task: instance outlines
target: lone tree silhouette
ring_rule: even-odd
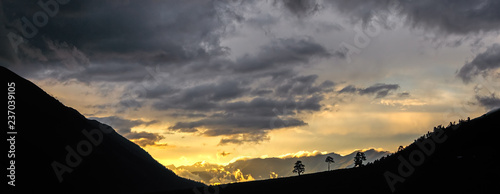
[[[330,164],[333,163],[334,163],[334,159],[330,156],[327,156],[326,160],[324,161],[328,163],[328,171],[330,171]]]
[[[301,173],[304,173],[305,169],[305,165],[303,165],[301,161],[297,161],[295,164],[294,169],[292,172],[294,173],[298,173],[299,177]]]
[[[357,152],[356,156],[354,158],[354,163],[355,163],[354,167],[358,167],[356,166],[360,167],[363,166],[363,160],[366,160],[365,154],[361,152]]]

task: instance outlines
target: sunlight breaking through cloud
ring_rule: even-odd
[[[289,153],[278,156],[278,158],[283,158],[281,159],[288,158],[296,158],[305,157],[314,156],[322,154],[324,155],[325,154],[329,152],[325,151],[321,151],[315,150],[311,152],[307,151],[299,151],[295,153]]]

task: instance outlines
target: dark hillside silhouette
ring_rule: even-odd
[[[110,127],[93,120],[88,120],[77,111],[64,105],[46,93],[34,84],[10,71],[4,67],[0,67],[0,75],[5,94],[7,91],[7,83],[15,82],[15,109],[16,129],[17,133],[15,139],[15,181],[16,187],[8,187],[17,193],[139,193],[188,188],[204,185],[177,176],[160,164],[141,148],[118,134]]]
[[[322,193],[333,189],[336,193],[390,193],[488,193],[497,189],[496,178],[500,172],[500,167],[492,157],[498,150],[498,139],[496,135],[500,129],[500,110],[495,110],[475,119],[460,120],[458,124],[451,123],[448,127],[439,126],[432,132],[425,134],[410,145],[403,147],[397,152],[367,165],[355,168],[343,169],[317,173],[310,173],[299,176],[247,182],[199,188],[196,193],[206,191],[212,193],[216,191],[222,194],[231,193]],[[194,193],[191,189],[175,193]]]

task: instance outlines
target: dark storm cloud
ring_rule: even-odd
[[[335,83],[329,80],[325,81],[319,85],[314,85],[318,76],[316,75],[311,75],[307,76],[299,76],[292,79],[288,80],[283,84],[278,86],[275,91],[277,95],[281,96],[300,95],[309,95],[323,92],[332,91],[331,88],[335,86]]]
[[[163,83],[155,86],[154,89],[147,89],[145,92],[137,94],[140,96],[138,96],[139,98],[154,99],[160,99],[165,96],[167,95],[174,94],[180,92],[180,89],[177,88],[173,86]]]
[[[429,0],[414,1],[410,0],[377,0],[373,1],[353,0],[334,0],[324,2],[331,4],[335,9],[348,16],[354,21],[361,20],[366,23],[375,17],[383,17],[390,13],[399,15],[401,18],[405,18],[407,24],[413,27],[450,34],[465,35],[477,33],[496,31],[500,29],[500,1],[484,0],[475,1],[461,0],[443,0],[439,1]]]
[[[247,90],[239,85],[242,85],[234,80],[229,81],[222,81],[221,83],[197,86],[185,91],[182,96],[183,100],[191,101],[196,98],[200,97],[210,101],[219,101],[223,100],[232,99],[242,96]]]
[[[194,60],[207,58],[224,54],[227,50],[219,45],[220,38],[224,32],[225,27],[234,20],[241,19],[238,15],[225,7],[225,4],[211,1],[193,1],[188,3],[179,1],[72,1],[60,6],[56,16],[50,18],[46,25],[39,28],[34,37],[28,38],[19,46],[19,50],[15,56],[2,56],[3,60],[12,63],[17,61],[25,66],[38,66],[42,65],[50,69],[71,69],[77,67],[85,69],[90,61],[95,65],[108,65],[108,63],[133,64],[149,65],[154,64],[166,65],[181,64]],[[31,19],[33,14],[42,10],[35,1],[2,1],[3,20],[2,25],[8,31],[22,36],[21,18],[25,17]],[[92,78],[94,71],[90,70],[81,72]],[[10,42],[2,42],[2,48],[11,47]],[[118,72],[114,74],[108,74],[108,77],[119,76]],[[18,60],[6,60],[14,58]]]
[[[308,124],[295,116],[300,112],[307,111],[318,111],[323,107],[320,103],[323,99],[323,95],[333,91],[334,82],[327,80],[317,83],[318,75],[299,75],[293,68],[300,66],[307,65],[310,60],[330,57],[328,52],[311,38],[290,38],[288,39],[279,39],[264,46],[254,55],[246,55],[234,61],[226,61],[217,66],[215,71],[209,68],[202,70],[213,75],[225,75],[224,79],[209,79],[215,83],[198,84],[178,90],[165,90],[160,87],[151,89],[151,93],[157,95],[144,95],[159,97],[154,101],[153,106],[156,110],[175,110],[190,113],[194,112],[201,113],[205,116],[193,121],[179,121],[168,129],[172,131],[188,133],[199,133],[205,136],[223,136],[219,145],[247,143],[258,143],[268,139],[267,132],[272,129],[302,126]],[[260,79],[270,79],[271,81],[260,82]],[[226,68],[219,68],[222,64]]]
[[[490,71],[500,68],[500,44],[494,44],[489,47],[486,51],[477,55],[472,61],[467,63],[458,71],[457,76],[463,80],[463,82],[468,83],[475,77],[480,74],[486,74]]]
[[[196,113],[175,113],[168,115],[175,118],[179,117],[194,118],[204,117],[208,116],[206,114]]]
[[[179,92],[165,93],[164,99],[154,104],[154,108],[160,110],[176,109],[180,109],[197,110],[198,109],[206,111],[213,109],[219,101],[223,101],[232,99],[243,96],[248,90],[242,84],[235,80],[229,80],[214,84],[205,84],[199,85],[181,90]],[[150,92],[148,91],[147,93],[154,93],[159,90],[155,88]]]
[[[255,133],[256,132],[263,133],[271,129],[270,122],[271,121],[270,117],[259,116],[237,115],[221,118],[208,118],[192,122],[178,122],[173,126],[169,127],[169,130],[179,132],[189,133],[200,132],[198,128],[202,127],[207,130],[201,133],[206,136],[225,136],[239,134]],[[280,120],[279,126],[275,126],[277,128],[291,127],[307,125],[304,121],[292,118]],[[282,122],[288,125],[282,125],[281,121]]]
[[[131,128],[135,127],[136,126],[142,125],[148,123],[138,120],[131,120],[123,119],[119,117],[112,116],[110,117],[91,117],[87,119],[95,120],[111,126],[112,127],[119,133],[123,135],[131,132]]]
[[[268,133],[249,133],[245,134],[240,134],[232,135],[225,137],[221,139],[218,145],[221,146],[229,144],[234,144],[238,145],[246,143],[259,143],[265,141],[269,141],[270,139],[270,137],[266,134]]]
[[[262,47],[256,56],[246,55],[238,59],[233,70],[240,73],[259,72],[287,68],[292,68],[298,65],[305,64],[314,58],[319,57],[321,58],[330,57],[331,55],[323,46],[317,43],[310,37],[300,39],[296,38],[279,39],[274,41],[267,45]]]
[[[296,76],[277,83],[270,83],[265,90],[268,97],[261,97],[257,94],[249,93],[245,96],[254,98],[249,101],[237,98],[230,102],[212,100],[208,111],[205,106],[190,106],[193,102],[185,104],[176,103],[177,108],[185,110],[191,108],[197,111],[216,112],[209,116],[194,121],[178,122],[168,129],[172,131],[192,133],[196,132],[206,136],[223,136],[219,145],[249,143],[249,142],[258,143],[268,139],[267,132],[273,129],[302,126],[308,124],[294,116],[303,111],[319,111],[323,105],[320,104],[324,94],[330,92],[335,84],[330,81],[325,81],[320,84],[316,83],[317,75],[310,75],[308,76]],[[209,102],[200,100],[199,102]],[[183,109],[178,107],[183,105]],[[164,101],[159,104],[167,103]],[[186,97],[181,99],[190,99]],[[203,97],[206,92],[201,95]]]
[[[226,60],[214,69],[208,68],[202,70],[209,73],[213,78],[206,78],[212,83],[205,83],[197,84],[177,90],[168,90],[161,95],[162,87],[152,89],[153,96],[158,96],[162,98],[154,99],[153,108],[160,111],[171,110],[202,113],[206,116],[194,121],[179,121],[168,129],[172,131],[191,133],[200,133],[206,136],[222,136],[227,139],[221,145],[234,142],[262,141],[269,129],[282,128],[307,125],[304,121],[293,116],[303,111],[318,111],[323,107],[320,103],[325,93],[332,92],[335,83],[328,80],[318,83],[318,75],[300,75],[293,68],[307,65],[312,60],[331,57],[327,50],[311,38],[305,38],[298,38],[278,39],[261,47],[260,51],[253,55],[248,54],[233,61]],[[214,79],[213,75],[224,75],[224,79]],[[265,134],[263,135],[242,136],[246,134],[257,134]],[[271,79],[271,81],[260,82],[264,79]],[[192,77],[197,81],[201,78]]]
[[[311,15],[320,10],[320,4],[315,0],[278,0],[273,3],[276,6],[282,6],[290,13],[300,18],[305,17]]]
[[[303,111],[315,111],[319,110],[320,104],[319,104],[322,99],[322,95],[313,95],[309,97],[304,97],[288,98],[284,99],[276,98],[274,99],[270,98],[256,97],[249,101],[239,101],[223,104],[222,108],[227,111],[232,112],[243,114],[250,114],[257,113],[254,115],[270,116],[275,114],[271,111],[275,107],[287,107],[292,110]]]
[[[146,146],[163,145],[158,143],[161,140],[165,138],[163,136],[158,134],[159,133],[152,133],[148,132],[143,131],[139,132],[131,132],[125,135],[125,137],[131,140],[135,143],[141,146]]]
[[[345,87],[339,91],[337,92],[340,93],[354,93],[358,91],[358,87],[357,89],[354,85],[349,85]]]
[[[253,90],[251,94],[253,95],[262,96],[267,95],[273,93],[273,90],[267,89],[255,89],[257,90]]]
[[[500,1],[484,0],[474,1],[462,0],[458,1],[454,0],[448,0],[436,1],[428,0],[415,2],[413,1],[406,0],[404,1],[400,1],[403,8],[402,13],[406,14],[411,25],[415,27],[422,27],[428,29],[436,29],[446,33],[457,34],[466,34],[492,31],[496,31],[500,29],[500,12],[497,11],[500,9]]]
[[[320,79],[317,75],[303,75],[296,69],[310,66],[318,61],[334,57],[343,57],[338,53],[331,53],[320,43],[308,36],[273,37],[270,42],[263,44],[256,52],[243,54],[233,58],[227,57],[231,50],[221,45],[221,40],[238,24],[243,22],[254,27],[268,28],[279,23],[280,18],[265,14],[247,19],[239,11],[246,9],[247,3],[236,1],[122,1],[102,0],[74,1],[59,6],[57,14],[49,18],[46,25],[37,28],[38,32],[33,37],[24,37],[22,26],[24,17],[31,21],[34,14],[42,10],[35,1],[8,0],[1,2],[0,12],[2,41],[8,32],[22,36],[24,40],[15,51],[8,39],[0,44],[1,55],[0,62],[27,77],[40,79],[53,78],[64,82],[72,80],[88,83],[107,83],[124,86],[125,92],[113,104],[95,108],[105,109],[111,107],[118,113],[150,107],[157,111],[163,111],[179,120],[169,130],[178,132],[197,133],[207,136],[222,136],[220,145],[261,142],[269,139],[268,130],[308,125],[297,115],[302,112],[312,112],[322,110],[321,102],[326,94],[333,92],[335,82]],[[119,133],[141,145],[154,145],[164,137],[156,133],[134,132],[130,128],[149,124],[139,120],[128,120],[117,117],[95,118],[116,128]],[[300,19],[317,13],[321,7],[316,1],[275,1],[274,5]]]
[[[322,106],[320,103],[323,99],[323,95],[333,91],[335,83],[327,80],[317,84],[317,75],[302,76],[298,75],[293,75],[288,78],[284,77],[261,85],[256,85],[251,82],[241,82],[230,80],[216,84],[203,84],[184,89],[174,94],[165,96],[154,103],[153,107],[158,110],[173,110],[202,113],[198,119],[193,121],[180,121],[169,127],[170,131],[189,133],[199,133],[205,136],[222,136],[223,139],[219,145],[247,143],[251,142],[258,143],[268,139],[267,132],[272,129],[292,127],[307,125],[304,121],[296,117],[298,113],[306,111],[320,111]],[[241,74],[233,79],[240,80],[251,79],[250,74]]]
[[[397,84],[389,84],[379,83],[377,84],[376,84],[364,89],[360,89],[359,92],[361,95],[368,94],[377,94],[377,97],[379,97],[379,93],[381,92],[385,92],[385,95],[381,96],[383,97],[388,94],[386,93],[391,90],[395,90],[399,89],[400,86]]]
[[[333,0],[331,1],[325,1],[325,5],[326,4],[332,5],[333,8],[343,14],[348,15],[350,19],[354,22],[356,22],[360,20],[366,23],[371,20],[375,13],[385,12],[389,12],[389,0],[361,1],[363,0]]]
[[[90,117],[89,119],[93,120],[97,120],[114,128],[118,133],[131,140],[137,144],[141,146],[161,145],[157,143],[165,137],[157,133],[152,133],[143,131],[139,132],[132,131],[131,128],[142,125],[146,126],[152,124],[159,122],[155,120],[146,122],[139,120],[131,120],[125,119],[118,117],[112,116],[110,117]]]
[[[221,103],[216,109],[220,111],[226,111],[226,114],[218,114],[195,121],[189,122],[178,122],[169,128],[169,130],[181,132],[200,132],[199,128],[203,128],[206,130],[201,133],[207,136],[227,136],[239,134],[256,133],[264,133],[272,129],[301,126],[308,124],[303,121],[293,117],[297,112],[304,111],[318,111],[321,106],[319,103],[323,98],[319,96],[313,96],[302,100],[276,100],[258,97],[248,102],[240,101],[229,103]],[[275,109],[279,106],[279,110]],[[285,107],[284,110],[280,108]]]
[[[356,93],[360,95],[374,95],[375,93],[375,98],[382,98],[387,96],[390,92],[391,91],[399,89],[401,87],[397,84],[392,84],[378,83],[373,85],[366,88],[357,88],[357,87],[353,85],[349,85],[338,91],[338,93]]]
[[[491,96],[482,96],[476,95],[476,99],[479,103],[482,106],[486,109],[488,110],[492,110],[492,109],[500,107],[500,98],[496,97],[495,94],[491,94]]]
[[[66,70],[58,68],[57,70],[47,71],[51,73],[47,73],[35,77],[40,78],[48,77],[55,78],[59,80],[64,81],[75,79],[82,82],[89,83],[93,81],[106,82],[128,82],[132,80],[140,80],[144,78],[148,73],[145,68],[137,65],[131,64],[125,64],[111,63],[111,62],[104,65],[90,65],[84,68],[77,68]]]
[[[233,61],[224,60],[208,62],[217,63],[215,70],[205,66],[196,69],[204,68],[204,74],[212,75],[207,80],[213,83],[203,83],[181,88],[177,87],[172,88],[164,84],[147,90],[138,97],[154,100],[153,108],[157,110],[177,110],[201,112],[207,113],[211,111],[220,112],[237,112],[236,117],[255,119],[254,125],[261,127],[266,124],[269,129],[269,120],[276,114],[272,112],[273,107],[280,106],[297,107],[301,110],[320,110],[319,102],[323,93],[330,92],[335,83],[328,80],[324,81],[320,84],[316,83],[317,75],[302,76],[295,72],[294,67],[304,65],[312,59],[328,57],[329,55],[325,48],[318,44],[311,38],[290,38],[288,39],[279,39],[266,45],[255,55],[247,55]],[[212,122],[215,117],[205,119],[200,125],[193,121],[187,126],[182,122],[178,123],[172,130],[196,132],[190,125],[220,126],[225,122],[230,125],[230,121],[218,118]],[[253,83],[270,77],[273,81],[258,85]],[[190,70],[182,76],[189,76],[197,73]],[[243,97],[254,99],[250,101],[236,100]],[[206,79],[194,76],[190,81]],[[315,95],[308,98],[297,98],[303,95]],[[217,75],[224,75],[223,79],[213,79]],[[261,95],[267,95],[269,98],[257,98]],[[234,119],[234,121],[244,122],[243,119]],[[255,116],[267,116],[267,118],[259,118]]]

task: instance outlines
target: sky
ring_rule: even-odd
[[[381,0],[368,1],[354,0],[296,0],[270,1],[214,0],[171,1],[95,0],[82,1],[70,0],[5,0],[0,2],[0,64],[33,82],[66,105],[74,108],[87,117],[110,125],[120,134],[139,145],[164,165],[189,165],[202,161],[215,164],[225,164],[243,157],[268,157],[299,153],[330,152],[348,154],[357,149],[375,148],[395,152],[398,146],[408,144],[437,125],[479,116],[500,105],[500,36],[500,2],[487,0],[469,1],[443,0],[439,1]]]

